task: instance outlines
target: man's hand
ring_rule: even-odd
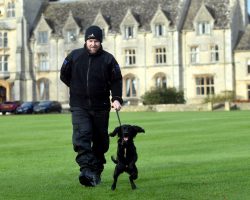
[[[116,101],[112,102],[112,106],[115,110],[119,111],[121,108],[122,107],[119,101],[118,100],[114,100]]]

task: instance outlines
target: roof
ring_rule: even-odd
[[[195,17],[202,5],[204,2],[204,4],[208,10],[215,20],[214,28],[220,29],[227,28],[229,27],[230,23],[230,4],[229,0],[191,0],[190,6],[187,15],[186,20],[185,20],[183,29],[184,29],[188,30],[193,29],[193,22]]]
[[[83,1],[67,2],[52,2],[48,3],[44,10],[42,11],[46,20],[49,21],[54,33],[59,35],[62,33],[62,29],[68,17],[70,9],[72,12],[73,16],[77,22],[80,26],[83,31],[89,26],[93,24],[94,20],[100,10],[110,27],[110,31],[115,32],[120,32],[120,25],[129,8],[131,10],[136,19],[140,24],[139,28],[148,31],[150,30],[150,23],[160,4],[163,11],[171,22],[171,27],[174,27],[178,22],[180,9],[183,2],[182,0],[97,0],[93,1],[89,0],[81,0]]]
[[[235,50],[250,50],[250,24],[248,24],[248,25],[245,30],[245,31],[242,35],[240,39],[238,44],[237,45]]]

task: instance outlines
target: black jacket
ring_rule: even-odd
[[[70,107],[81,107],[86,109],[101,110],[105,110],[110,109],[110,91],[112,96],[112,101],[117,100],[122,104],[122,77],[119,65],[113,56],[109,53],[105,51],[101,48],[96,54],[89,54],[85,47],[79,49],[73,50],[65,59],[61,68],[60,78],[70,89]]]

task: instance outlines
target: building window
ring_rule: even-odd
[[[190,48],[190,50],[191,54],[190,52],[191,56],[190,54],[191,63],[198,63],[199,61],[199,47],[195,46],[194,46]]]
[[[134,27],[132,26],[125,26],[125,39],[129,39],[134,38]]]
[[[135,49],[126,49],[125,52],[125,64],[126,66],[133,65],[136,63],[136,58]]]
[[[7,72],[8,70],[8,56],[6,55],[0,55],[0,72]]]
[[[39,70],[42,71],[48,71],[49,69],[49,62],[48,55],[46,53],[42,53],[38,55],[39,63]]]
[[[38,81],[39,99],[42,100],[49,100],[49,80],[47,79],[43,79],[39,81]]]
[[[166,77],[164,76],[157,76],[155,79],[155,86],[158,88],[167,88],[167,84]]]
[[[15,3],[16,2],[12,1],[8,3],[7,8],[7,16],[8,18],[15,17]]]
[[[196,95],[200,96],[213,95],[214,93],[214,78],[211,76],[206,76],[202,77],[196,77]]]
[[[67,29],[66,35],[66,39],[67,43],[73,42],[76,41],[76,30],[74,29],[69,29],[68,31]]]
[[[206,34],[207,35],[211,33],[211,26],[209,22],[198,22],[198,35],[202,35]]]
[[[247,64],[247,73],[250,74],[250,59],[248,59]]]
[[[160,24],[156,24],[155,27],[155,36],[159,37],[164,35],[164,25]]]
[[[126,81],[126,97],[136,97],[137,95],[137,90],[136,92],[137,85],[136,80],[133,76],[133,78],[127,78]]]
[[[250,85],[247,85],[247,90],[248,100],[250,100]]]
[[[38,43],[41,44],[47,44],[48,42],[48,32],[46,31],[39,31],[38,34]]]
[[[219,49],[218,45],[215,45],[211,47],[211,62],[214,62],[219,61]]]
[[[6,32],[0,32],[0,48],[6,48],[8,45],[8,33]]]
[[[166,62],[166,48],[156,48],[155,51],[155,58],[156,60],[155,59],[156,64],[165,64]]]

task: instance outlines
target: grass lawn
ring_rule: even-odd
[[[7,200],[13,200],[18,199],[29,200],[93,200],[127,199],[184,200],[250,200],[250,111],[234,111],[232,112],[164,112],[160,113],[150,112],[127,113],[120,112],[121,123],[135,124],[145,128],[146,133],[137,135],[135,142],[139,157],[137,164],[139,171],[139,177],[136,181],[138,188],[135,192],[131,190],[127,174],[123,174],[119,177],[116,191],[111,191],[112,177],[114,166],[109,156],[116,154],[116,138],[111,138],[110,148],[106,156],[107,162],[102,178],[102,184],[94,188],[84,188],[78,182],[79,169],[74,160],[75,156],[71,142],[71,114],[29,115],[16,116],[16,115],[0,116],[0,199]],[[110,132],[119,124],[114,112],[110,115]]]

